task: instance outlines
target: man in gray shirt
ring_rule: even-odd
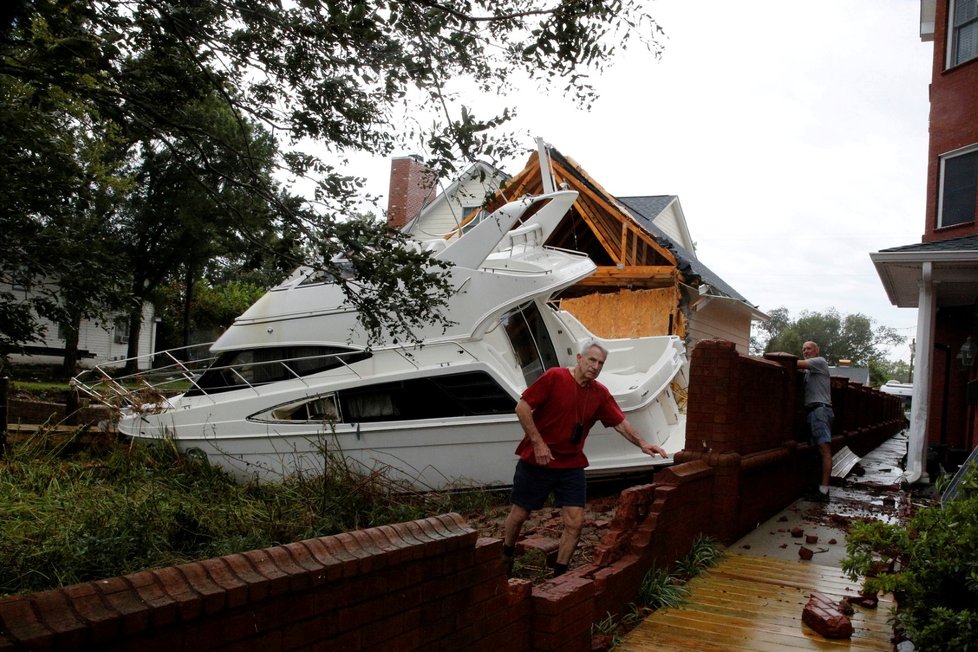
[[[821,456],[821,474],[819,490],[810,497],[819,502],[829,502],[829,487],[832,465],[831,443],[834,414],[831,403],[831,386],[828,363],[820,354],[819,346],[814,342],[808,341],[803,344],[802,350],[804,359],[797,362],[798,368],[805,370],[804,385],[804,404],[813,443],[817,445]]]

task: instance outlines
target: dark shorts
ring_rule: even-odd
[[[822,406],[815,408],[808,412],[807,419],[811,434],[812,441],[817,445],[830,443],[832,438],[832,425],[834,414],[832,407]]]
[[[584,507],[586,503],[586,482],[584,468],[562,469],[553,469],[530,464],[521,460],[517,464],[514,476],[511,503],[530,511],[542,508],[548,496],[554,493],[556,507]]]

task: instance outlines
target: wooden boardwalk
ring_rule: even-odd
[[[856,608],[851,620],[855,631],[852,639],[832,640],[824,638],[802,623],[802,611],[812,592],[817,591],[833,599],[859,595],[860,585],[852,582],[837,568],[800,561],[789,561],[737,554],[727,554],[718,565],[688,583],[689,597],[681,608],[657,610],[625,637],[615,652],[686,651],[741,651],[759,652],[793,650],[892,650],[892,627],[888,622],[893,603],[889,596],[880,600],[878,609]]]

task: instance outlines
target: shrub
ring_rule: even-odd
[[[896,620],[918,651],[974,650],[978,635],[978,497],[972,492],[962,492],[962,497],[941,507],[931,507],[920,510],[905,527],[875,522],[854,524],[847,539],[847,556],[842,566],[853,579],[868,574],[865,584],[868,591],[893,592],[898,605]],[[973,469],[964,480],[963,487],[975,486],[976,473]],[[893,572],[874,573],[879,566],[893,563]]]

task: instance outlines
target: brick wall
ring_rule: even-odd
[[[794,355],[764,360],[738,355],[732,343],[709,339],[696,346],[691,362],[686,449],[675,456],[677,464],[656,474],[654,484],[632,487],[621,494],[615,515],[591,562],[539,586],[505,577],[500,540],[481,538],[455,514],[349,533],[0,600],[0,652],[31,649],[82,650],[340,650],[545,650],[590,651],[590,625],[610,614],[623,615],[635,601],[644,577],[654,568],[669,569],[701,534],[729,544],[797,498],[807,477],[816,478],[819,460],[807,440]],[[869,451],[903,428],[903,414],[899,399],[833,379],[833,400],[838,414],[833,449],[846,445],[859,454]]]
[[[698,343],[691,359],[686,446],[676,457],[677,463],[702,461],[715,470],[713,530],[718,539],[728,544],[750,531],[755,525],[794,501],[807,484],[815,483],[820,466],[816,447],[811,445],[802,402],[802,373],[797,368],[797,356],[771,353],[764,360],[737,354],[733,344],[716,339]],[[845,446],[859,456],[867,453],[905,427],[905,417],[899,399],[836,376],[832,380],[832,396],[835,415],[832,445],[833,454]]]
[[[978,234],[978,224],[975,220],[950,227],[937,228],[937,219],[940,179],[940,156],[960,148],[978,144],[978,123],[975,119],[975,111],[978,106],[978,58],[946,70],[948,36],[948,2],[937,2],[936,7],[932,78],[929,90],[930,102],[928,169],[927,182],[927,207],[923,241],[927,242]]]

